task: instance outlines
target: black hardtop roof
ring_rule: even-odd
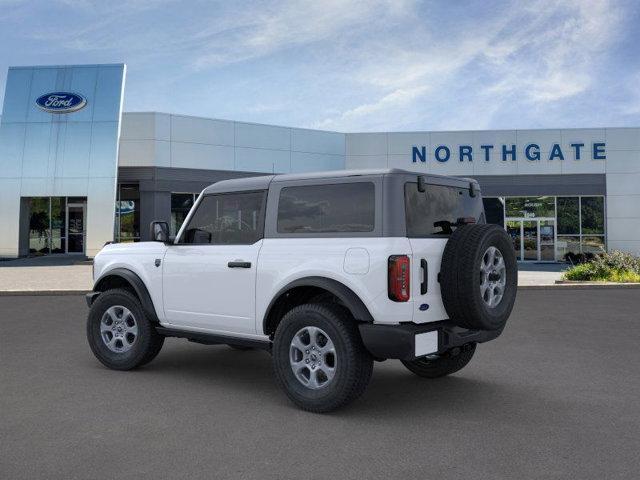
[[[475,179],[449,176],[416,172],[400,169],[360,169],[358,170],[345,170],[269,175],[246,177],[219,181],[205,188],[202,193],[206,194],[236,191],[259,190],[267,190],[272,182],[275,183],[303,180],[374,176],[398,175],[409,176],[423,176],[428,184],[431,178],[437,184],[439,179],[445,179],[459,181],[461,185],[471,183],[469,182],[477,183]]]

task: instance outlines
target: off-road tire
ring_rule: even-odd
[[[318,413],[329,412],[352,402],[364,392],[371,378],[373,366],[373,359],[364,346],[357,327],[357,323],[346,309],[334,304],[303,304],[287,312],[277,327],[272,348],[274,370],[277,381],[294,404],[304,410]],[[335,375],[329,384],[319,389],[314,390],[302,384],[294,374],[290,362],[290,354],[291,342],[295,334],[304,327],[317,327],[326,332],[335,346],[336,354]]]
[[[86,330],[89,346],[96,357],[102,364],[111,369],[118,370],[130,370],[148,363],[158,355],[164,343],[164,337],[157,333],[154,326],[145,313],[138,298],[129,291],[122,289],[112,289],[100,294],[92,304],[87,320]],[[101,320],[107,309],[116,305],[126,307],[133,315],[138,328],[138,332],[136,340],[128,351],[121,353],[111,351],[104,342],[100,330]]]
[[[445,247],[441,264],[440,284],[443,303],[450,319],[457,325],[465,328],[483,330],[499,330],[503,328],[513,308],[517,290],[517,265],[514,248],[511,239],[504,229],[496,225],[483,224],[481,225],[466,225],[457,228],[451,236]],[[480,266],[488,247],[495,247],[500,253],[504,261],[506,281],[502,298],[498,304],[491,307],[486,304],[481,293],[480,286],[482,280]]]
[[[409,370],[420,377],[429,378],[437,378],[452,374],[464,368],[471,360],[475,352],[476,344],[464,345],[458,352],[448,352],[434,359],[430,359],[425,357],[410,361],[402,361],[403,365]]]

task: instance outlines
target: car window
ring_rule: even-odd
[[[202,200],[191,218],[180,242],[184,244],[251,244],[263,237],[263,209],[266,196],[266,192],[243,192],[239,193],[220,194],[205,196]]]
[[[281,190],[278,206],[277,229],[278,233],[317,233],[340,232],[370,232],[374,230],[375,192],[374,184],[370,182],[352,182],[350,183],[330,184],[286,187]]]
[[[417,183],[405,183],[405,211],[407,235],[411,237],[420,237],[436,235],[449,235],[456,228],[458,219],[472,217],[480,224],[483,220],[483,205],[480,196],[471,197],[469,189],[447,186],[426,184],[425,192],[418,191]]]

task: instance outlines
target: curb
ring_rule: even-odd
[[[5,296],[62,296],[83,295],[90,292],[92,290],[14,290],[16,291],[9,290],[0,291],[0,297]]]

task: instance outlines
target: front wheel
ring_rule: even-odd
[[[373,360],[362,343],[356,323],[347,310],[339,306],[330,304],[306,304],[294,308],[286,314],[278,326],[273,343],[273,362],[276,378],[290,399],[301,409],[318,413],[331,411],[352,402],[362,394],[368,385],[372,372]]]
[[[475,352],[476,344],[469,344],[434,358],[424,357],[409,361],[402,361],[403,365],[410,371],[419,376],[426,378],[437,378],[452,374],[464,368],[471,360]]]
[[[128,370],[147,364],[156,357],[160,351],[164,342],[164,337],[157,333],[154,327],[145,314],[140,302],[132,293],[123,289],[113,289],[100,294],[91,307],[87,321],[87,337],[91,350],[99,361],[109,368],[117,370]]]

